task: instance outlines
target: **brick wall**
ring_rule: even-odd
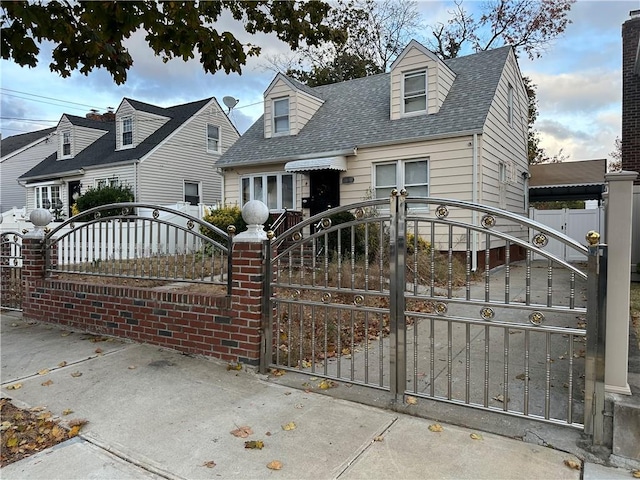
[[[95,285],[45,277],[44,250],[38,239],[25,238],[23,242],[23,283],[25,291],[23,302],[23,314],[25,318],[54,323],[78,330],[123,338],[170,348],[186,353],[206,355],[227,361],[253,365],[259,365],[262,285],[262,245],[253,243],[234,245],[232,278],[234,279],[232,295],[215,297],[203,294],[178,293],[135,287]]]
[[[626,21],[622,27],[622,80],[623,84],[622,107],[622,165],[624,170],[640,172],[640,76],[634,72],[638,45],[640,37],[640,10],[636,16]],[[640,177],[634,183],[640,185]]]

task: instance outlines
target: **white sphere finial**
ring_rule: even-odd
[[[242,209],[242,216],[247,225],[247,230],[239,234],[234,237],[234,242],[260,242],[268,238],[264,229],[264,224],[269,217],[269,209],[264,203],[258,200],[251,200],[244,205]]]
[[[30,212],[29,219],[35,227],[34,231],[30,232],[29,235],[31,237],[44,237],[44,232],[43,228],[47,225],[52,221],[52,215],[50,211],[46,209],[40,208],[36,208]]]

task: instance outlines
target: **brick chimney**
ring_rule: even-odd
[[[640,10],[632,10],[629,18],[622,26],[622,149],[622,166],[623,170],[640,172]],[[640,177],[633,183],[640,184]]]

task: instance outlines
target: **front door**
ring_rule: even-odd
[[[311,216],[321,213],[331,208],[338,207],[340,203],[339,188],[340,171],[335,170],[319,170],[310,172],[310,193],[311,199],[310,212]]]
[[[81,181],[70,181],[68,184],[68,215],[69,217],[73,216],[72,211],[72,206],[76,201],[81,192]]]

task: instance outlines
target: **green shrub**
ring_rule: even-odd
[[[209,211],[203,218],[203,220],[217,227],[227,233],[227,226],[234,225],[236,229],[236,233],[240,233],[246,230],[246,223],[242,217],[242,212],[239,206],[230,207],[226,206],[220,208],[207,210]],[[227,245],[227,240],[220,235],[205,227],[201,227],[201,233],[223,245]]]
[[[92,208],[115,203],[134,202],[134,195],[130,186],[126,185],[119,185],[117,186],[103,186],[90,188],[83,194],[78,197],[75,205],[79,213],[88,210]],[[111,210],[101,211],[101,217],[107,217],[121,214],[121,209],[109,209]]]
[[[431,249],[430,243],[426,240],[419,236],[417,238],[410,232],[406,237],[406,250],[408,254],[413,255],[417,246],[418,253],[430,253]]]

